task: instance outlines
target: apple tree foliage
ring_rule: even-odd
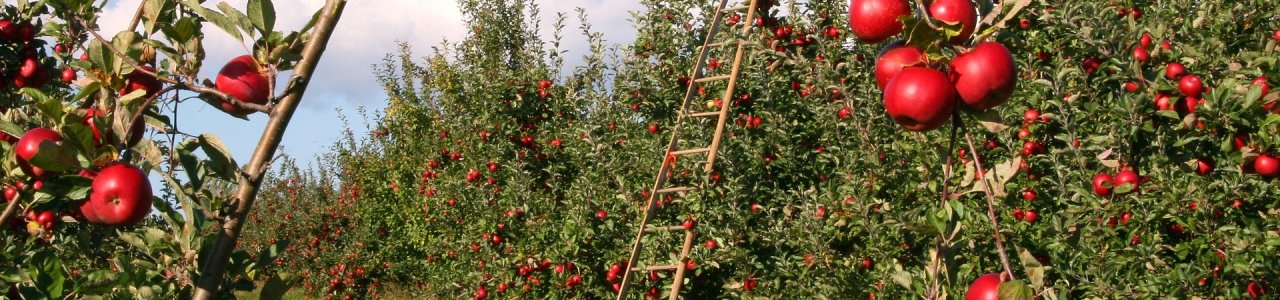
[[[1280,99],[1280,91],[1263,87],[1278,84],[1280,6],[1268,0],[1174,1],[978,1],[983,12],[1025,5],[1020,12],[977,31],[1009,47],[1020,75],[1012,99],[985,113],[960,113],[959,122],[925,134],[904,130],[887,116],[872,70],[882,44],[856,43],[848,30],[847,3],[841,1],[779,2],[759,20],[730,19],[729,27],[757,26],[737,93],[724,103],[714,83],[698,93],[699,110],[732,104],[730,125],[716,167],[708,176],[695,161],[678,160],[673,183],[707,183],[709,189],[663,199],[658,225],[694,220],[697,237],[685,298],[958,298],[979,275],[1003,271],[985,198],[993,197],[996,218],[1017,284],[999,289],[1047,298],[1267,297],[1280,287],[1280,194],[1274,178],[1256,173],[1253,162],[1280,149],[1280,118],[1267,103]],[[374,70],[386,93],[387,109],[363,113],[372,127],[351,130],[310,168],[286,167],[270,179],[246,241],[249,251],[291,240],[272,272],[299,275],[308,294],[323,296],[368,296],[394,292],[441,298],[610,298],[617,280],[609,269],[626,258],[649,187],[705,31],[711,1],[643,1],[645,9],[631,16],[638,37],[617,47],[583,21],[576,27],[589,46],[586,53],[565,52],[561,40],[575,22],[561,14],[547,30],[531,1],[459,0],[469,30],[463,40],[443,43],[421,58],[405,45]],[[1203,80],[1204,94],[1189,100],[1164,70],[1173,61]],[[677,257],[678,237],[657,235],[648,244],[644,262],[664,263]],[[1106,197],[1095,193],[1091,180],[1099,173],[1117,174],[1126,169],[1139,174],[1136,184],[1105,184]],[[663,294],[671,276],[640,274],[640,292]],[[690,123],[686,149],[709,137],[710,124]],[[907,35],[955,35],[914,20]],[[725,51],[712,53],[711,73],[726,72],[732,58]],[[929,59],[943,67],[957,48],[932,47]],[[566,66],[567,55],[582,55],[580,64]]]
[[[185,131],[178,121],[191,106],[179,104],[193,100],[209,102],[214,110],[229,96],[214,88],[211,80],[199,76],[206,56],[204,42],[208,33],[224,32],[251,47],[253,56],[269,69],[268,75],[295,70],[302,57],[302,47],[314,38],[315,20],[290,32],[275,27],[276,10],[270,0],[250,0],[244,8],[200,0],[142,1],[130,29],[118,32],[101,32],[102,14],[111,1],[66,0],[18,1],[0,6],[0,102],[0,167],[0,184],[6,191],[0,235],[0,298],[21,299],[80,298],[189,298],[195,289],[203,267],[210,264],[227,265],[227,273],[214,275],[223,281],[222,296],[230,296],[232,290],[250,290],[263,283],[266,291],[284,291],[292,278],[261,273],[285,244],[259,249],[253,254],[237,249],[229,261],[212,262],[205,259],[235,203],[233,192],[245,174],[217,136]],[[96,171],[115,163],[135,164],[158,181],[153,198],[138,199],[154,213],[135,226],[110,227],[88,224],[80,212]],[[63,141],[42,143],[29,163],[46,171],[44,176],[33,178],[19,168],[14,142],[32,128],[54,129]],[[272,101],[302,92],[306,85],[280,79]],[[145,124],[145,132],[127,130],[140,122]],[[268,105],[246,108],[267,113]],[[149,137],[137,142],[129,141],[143,133]],[[228,115],[227,122],[239,121]]]

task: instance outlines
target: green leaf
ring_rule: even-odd
[[[277,274],[272,276],[264,283],[259,295],[258,299],[265,300],[278,300],[283,298],[284,294],[290,290],[298,281],[298,277],[287,274]]]
[[[245,14],[231,6],[231,5],[225,2],[218,2],[217,7],[228,19],[236,24],[240,30],[247,33],[251,32],[254,28],[253,24],[249,20],[249,19]]]
[[[258,0],[249,0],[247,5],[248,15],[249,19],[264,37],[274,30],[275,16],[275,10],[272,1]]]
[[[237,170],[238,166],[229,154],[230,152],[221,140],[216,136],[209,134],[203,134],[199,136],[201,148],[208,157],[210,163],[209,167],[222,179],[234,182],[238,175]]]
[[[205,8],[201,6],[193,0],[186,0],[186,5],[194,10],[204,19],[215,25],[239,41],[243,42],[244,38],[243,34],[237,23],[230,18],[228,16],[213,10]]]
[[[151,253],[150,249],[147,245],[142,239],[141,236],[135,233],[121,232],[118,237],[125,242],[146,253]]]
[[[1013,280],[1001,284],[998,289],[999,300],[1028,300],[1033,299],[1034,292],[1027,284],[1020,280]]]
[[[34,88],[24,88],[20,90],[20,92],[30,98],[36,104],[36,108],[45,116],[53,120],[61,119],[64,113],[63,104],[60,100],[49,97],[39,90]]]
[[[73,151],[52,141],[46,140],[39,144],[39,149],[30,162],[33,165],[52,172],[66,172],[80,167],[79,161]]]

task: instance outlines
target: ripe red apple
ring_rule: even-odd
[[[1037,194],[1033,189],[1027,188],[1029,189],[1024,190],[1022,194],[1023,199],[1027,201],[1033,201],[1037,198]]]
[[[1185,95],[1189,97],[1196,98],[1200,98],[1203,91],[1203,84],[1200,77],[1193,75],[1187,75],[1179,79],[1178,89]]]
[[[890,81],[883,92],[883,98],[887,112],[897,123],[909,130],[920,132],[936,129],[944,124],[950,117],[955,108],[956,92],[948,77],[940,71],[925,67],[909,67],[902,70],[900,74]]]
[[[1023,216],[1023,220],[1028,223],[1034,223],[1037,219],[1038,221],[1038,212],[1035,210],[1028,210],[1024,212]]]
[[[932,17],[948,24],[961,24],[961,29],[958,35],[948,39],[952,43],[962,43],[970,38],[974,31],[977,20],[977,11],[973,3],[969,0],[937,0],[930,4],[929,8],[929,12]]]
[[[155,77],[147,74],[141,70],[145,70],[153,73],[157,72],[154,67],[143,65],[131,72],[125,77],[126,81],[125,86],[120,91],[120,95],[124,95],[132,92],[136,90],[144,90],[145,92],[144,96],[149,98],[153,96],[162,89],[162,83]]]
[[[36,58],[26,58],[21,61],[18,70],[14,77],[19,77],[32,78],[37,77],[40,70],[41,66]]]
[[[1145,48],[1149,47],[1152,41],[1152,36],[1148,33],[1144,33],[1140,36],[1140,40],[1139,44],[1141,48]]]
[[[911,67],[922,66],[926,59],[924,53],[916,47],[904,44],[900,42],[894,42],[883,48],[875,64],[875,76],[878,87],[883,90],[890,80],[897,76],[904,67]]]
[[[982,42],[969,51],[956,56],[951,63],[951,70],[957,93],[967,108],[982,111],[997,106],[1006,102],[1012,93],[1016,83],[1017,68],[1013,57],[1004,45],[994,42]]]
[[[1033,141],[1026,141],[1023,146],[1021,150],[1021,154],[1026,157],[1038,154],[1043,154],[1044,150],[1043,146],[1039,142]]]
[[[1141,47],[1135,47],[1133,50],[1133,55],[1134,59],[1143,64],[1144,64],[1148,61],[1150,57],[1148,52],[1145,48]]]
[[[81,209],[89,220],[91,214],[95,216],[100,224],[112,226],[128,226],[137,224],[150,213],[152,205],[152,197],[153,193],[150,182],[142,170],[126,163],[117,163],[108,166],[99,171],[93,180],[89,199],[83,205]]]
[[[1197,174],[1202,175],[1209,175],[1214,169],[1214,162],[1212,158],[1201,158],[1196,161],[1197,165],[1196,166],[1196,170]]]
[[[1272,39],[1278,42],[1280,42],[1280,29],[1278,29],[1273,32]]]
[[[17,36],[17,25],[10,20],[0,20],[0,40],[10,41],[14,40]]]
[[[1039,120],[1040,118],[1040,114],[1037,110],[1033,109],[1027,109],[1024,113],[1024,124],[1031,124]]]
[[[900,33],[904,25],[898,18],[912,13],[906,0],[851,0],[849,12],[850,27],[855,36],[864,43],[877,43]]]
[[[1124,84],[1124,88],[1127,92],[1132,93],[1134,93],[1138,91],[1139,87],[1136,83],[1132,82],[1125,82]]]
[[[972,282],[965,296],[965,300],[998,300],[999,298],[998,289],[1002,282],[1000,274],[996,273],[991,273],[980,276]]]
[[[249,55],[242,55],[229,61],[218,73],[215,84],[218,90],[231,96],[237,100],[262,105],[267,104],[269,93],[269,83],[253,57]],[[240,109],[229,103],[224,102],[220,105],[226,111],[240,115],[252,113],[254,111],[247,109]]]
[[[67,68],[69,69],[64,69],[61,74],[61,80],[65,83],[69,83],[67,84],[74,82],[77,78],[78,77],[76,71],[73,69]]]
[[[1162,93],[1157,93],[1155,97],[1155,105],[1158,110],[1175,110],[1174,104],[1171,100],[1169,95]]]
[[[1165,76],[1167,79],[1174,80],[1180,79],[1184,75],[1186,74],[1186,68],[1180,63],[1176,62],[1172,62],[1166,65]]]
[[[35,157],[40,149],[40,145],[46,141],[57,143],[61,142],[62,138],[59,133],[49,129],[41,128],[36,128],[30,130],[23,135],[14,146],[14,153],[18,164],[25,174],[32,177],[42,177],[48,173],[44,169],[30,164],[30,160]]]
[[[1092,180],[1092,186],[1093,190],[1097,195],[1105,197],[1110,196],[1112,192],[1112,189],[1115,185],[1115,181],[1111,175],[1104,172],[1099,172]]]
[[[1126,184],[1132,184],[1132,188],[1131,191],[1138,189],[1141,179],[1137,173],[1132,170],[1126,170],[1119,171],[1114,177],[1114,181],[1116,186],[1120,186]]]
[[[1262,154],[1255,158],[1253,162],[1253,169],[1258,174],[1265,177],[1275,177],[1280,176],[1280,162],[1277,158],[1267,154]]]
[[[1257,299],[1257,298],[1261,298],[1266,294],[1264,289],[1261,284],[1256,281],[1251,280],[1246,287],[1246,291],[1250,297]],[[1280,40],[1280,31],[1277,31],[1277,39]]]
[[[1089,57],[1082,61],[1082,69],[1087,73],[1092,73],[1096,72],[1098,68],[1100,68],[1101,63],[1102,63],[1100,59],[1096,57]]]

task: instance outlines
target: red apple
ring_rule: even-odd
[[[1131,191],[1138,189],[1141,179],[1141,178],[1137,173],[1132,170],[1126,170],[1119,171],[1114,177],[1115,186],[1119,186],[1127,184],[1132,184]]]
[[[1139,44],[1141,48],[1145,48],[1149,47],[1152,41],[1152,36],[1148,33],[1144,33],[1140,36],[1140,40]]]
[[[900,17],[910,15],[912,11],[906,0],[851,0],[849,12],[850,27],[855,36],[864,43],[877,43],[900,33],[903,29],[903,24],[899,19]]]
[[[153,96],[162,89],[161,83],[156,77],[147,74],[142,71],[143,70],[155,73],[156,69],[150,66],[144,65],[125,76],[126,82],[124,88],[120,90],[120,95],[124,95],[132,92],[136,90],[144,90],[145,92],[144,96],[149,98]]]
[[[1145,64],[1149,59],[1150,57],[1148,52],[1145,48],[1141,47],[1135,47],[1133,50],[1133,55],[1134,59],[1141,63]]]
[[[1185,95],[1189,97],[1196,98],[1200,98],[1203,91],[1203,84],[1200,77],[1193,75],[1187,75],[1179,79],[1178,89]]]
[[[32,177],[42,177],[48,173],[44,169],[30,164],[30,160],[36,156],[40,149],[40,145],[46,141],[56,143],[61,142],[62,138],[59,133],[49,129],[41,128],[36,128],[30,130],[23,135],[14,146],[14,153],[18,164],[25,174]]]
[[[137,224],[150,213],[153,193],[150,182],[145,173],[140,169],[126,163],[116,163],[103,168],[92,181],[90,198],[83,204],[81,211],[86,212],[86,219],[91,218],[89,212],[96,216],[99,224],[114,226],[128,226]]]
[[[968,290],[965,295],[965,300],[998,300],[999,296],[998,289],[1002,282],[1000,274],[996,273],[990,273],[981,276],[972,282]]]
[[[1033,109],[1027,109],[1024,113],[1024,124],[1031,124],[1035,122],[1040,119],[1040,114],[1037,110]]]
[[[10,20],[0,20],[0,40],[6,41],[10,41],[14,40],[17,36],[17,25]]]
[[[967,108],[982,111],[997,106],[1006,102],[1012,93],[1016,83],[1017,68],[1012,55],[1004,45],[994,42],[982,42],[969,51],[956,56],[951,63],[951,70],[957,93]]]
[[[909,130],[920,132],[936,129],[944,124],[950,117],[955,108],[956,92],[948,77],[940,71],[925,67],[909,67],[902,70],[900,74],[890,81],[883,92],[883,98],[887,112],[897,123]]]
[[[76,71],[72,69],[68,68],[69,69],[64,69],[61,74],[61,80],[65,83],[69,83],[67,84],[74,82],[77,78],[78,77]]]
[[[1172,62],[1166,65],[1165,76],[1168,79],[1172,80],[1176,80],[1182,77],[1186,72],[1185,66],[1180,63],[1176,62]]]
[[[1104,172],[1099,172],[1092,180],[1092,186],[1093,190],[1097,195],[1105,197],[1110,196],[1112,192],[1112,189],[1115,185],[1115,181],[1111,175]]]
[[[1171,100],[1169,95],[1162,93],[1157,93],[1155,97],[1155,105],[1158,110],[1174,110],[1174,104]]]
[[[1125,82],[1124,84],[1124,88],[1127,92],[1132,93],[1133,93],[1137,92],[1139,88],[1138,84],[1137,84],[1133,82]]]
[[[958,35],[948,39],[952,43],[962,43],[970,38],[974,31],[977,20],[977,11],[973,3],[969,0],[937,0],[929,5],[929,12],[932,17],[948,24],[961,24],[961,29]]]
[[[899,74],[904,67],[911,67],[922,66],[926,60],[924,53],[914,46],[906,45],[901,42],[894,42],[883,48],[875,64],[875,76],[878,87],[883,90],[890,80]]]
[[[1280,162],[1277,158],[1267,154],[1262,154],[1255,158],[1253,162],[1253,169],[1258,174],[1265,177],[1275,177],[1280,176]]]
[[[1096,57],[1089,57],[1082,61],[1082,69],[1087,73],[1093,73],[1097,71],[1101,64],[1101,60]]]
[[[269,82],[252,56],[248,55],[242,55],[229,61],[218,73],[215,84],[218,90],[231,96],[237,100],[262,105],[267,103],[269,95]],[[238,108],[230,103],[225,102],[221,104],[223,110],[239,115],[243,115],[255,112],[252,110]]]
[[[1197,174],[1202,175],[1208,175],[1213,172],[1214,166],[1214,161],[1210,158],[1201,158],[1196,161],[1196,170]]]
[[[1246,291],[1251,298],[1261,298],[1266,294],[1264,289],[1261,284],[1256,281],[1250,281],[1246,287]],[[1277,31],[1277,39],[1280,40],[1280,31]]]

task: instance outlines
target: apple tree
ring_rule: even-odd
[[[290,280],[287,276],[264,277],[259,271],[277,252],[273,249],[254,255],[234,248],[246,211],[251,208],[258,184],[305,89],[346,1],[329,1],[306,25],[289,32],[276,28],[276,11],[271,1],[251,0],[244,9],[201,1],[142,1],[126,30],[104,33],[98,25],[107,1],[64,0],[20,1],[0,8],[0,120],[1,181],[5,192],[0,235],[0,291],[5,298],[207,298],[266,284],[266,291],[283,291]],[[184,132],[180,127],[180,103],[199,99],[227,112],[227,123],[259,112],[269,119],[260,147],[246,165],[237,164],[217,136]],[[224,32],[251,47],[252,51],[225,64],[214,80],[199,77],[206,55],[203,43],[211,29]]]

